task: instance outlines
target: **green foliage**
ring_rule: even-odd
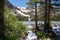
[[[60,14],[56,15],[55,15],[50,19],[53,21],[60,21]]]
[[[43,31],[37,30],[37,33],[36,31],[38,38],[43,40],[46,36],[46,35]]]
[[[22,17],[21,15],[17,15],[19,16],[16,16],[19,21],[27,21],[29,19],[26,17]]]
[[[38,17],[40,18],[36,20],[40,21],[44,21],[44,17],[42,16],[40,17]],[[35,21],[36,18],[34,16],[31,20],[31,21]]]
[[[34,2],[39,2],[43,0],[30,0],[26,3],[29,5],[34,5],[36,3]]]
[[[15,16],[11,13],[10,9],[9,9],[5,7],[4,12],[4,29],[6,40],[15,40],[20,37],[21,37],[21,38],[25,36],[26,31],[28,30],[26,26],[27,25],[22,24],[24,23],[18,22],[18,19],[15,17],[17,16]]]
[[[40,15],[37,20],[39,21],[43,21],[44,20],[44,16],[41,15],[43,14],[44,15],[45,10],[44,5],[46,4],[40,3],[39,10]],[[35,2],[42,2],[42,0],[30,0],[27,2],[28,6],[36,7],[34,6],[35,4]],[[60,14],[56,15],[52,15],[54,16],[50,19],[53,21],[60,21],[60,17],[59,19],[60,15]],[[52,14],[54,11],[52,9],[55,9],[51,7],[51,8]],[[35,20],[35,18],[32,18],[32,20]],[[50,0],[48,0],[48,1],[49,1]]]
[[[43,14],[44,13],[44,9],[45,9],[43,4],[41,3],[40,3],[38,11],[39,10],[38,14],[39,12],[39,14],[36,15],[40,15],[37,20],[39,21],[43,21],[44,20],[44,16],[41,15]],[[28,6],[33,7],[35,7],[35,2],[41,2],[43,1],[41,0],[30,0],[27,2]],[[33,16],[32,21],[35,20],[35,16]],[[43,12],[42,14],[42,10]],[[32,12],[32,14],[33,14],[33,13]]]

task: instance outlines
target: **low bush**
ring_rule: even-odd
[[[36,31],[38,38],[38,39],[42,39],[43,40],[46,36],[46,35],[43,31],[37,30],[37,33]]]
[[[19,22],[17,18],[16,19],[16,15],[15,17],[11,12],[10,9],[9,9],[5,7],[4,11],[5,9],[4,14],[4,30],[5,34],[4,32],[6,39],[7,40],[16,40],[16,39],[25,37],[25,34],[28,29],[26,26],[27,25],[22,24],[24,23]]]

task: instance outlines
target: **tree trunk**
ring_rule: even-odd
[[[4,18],[3,20],[4,16],[3,17],[4,13],[3,15],[4,12],[4,0],[0,0],[0,39],[3,40],[4,40]]]

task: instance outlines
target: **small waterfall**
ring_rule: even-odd
[[[32,29],[29,29],[27,32],[28,35],[26,36],[25,40],[37,40],[37,36],[36,33],[34,33]],[[34,27],[30,25],[32,24],[29,24],[28,28],[32,28]],[[30,17],[28,18],[29,22],[31,21],[31,18]]]

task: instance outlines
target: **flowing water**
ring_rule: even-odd
[[[30,25],[32,24],[29,23],[29,27],[28,25],[29,30],[27,31],[27,35],[25,39],[26,40],[37,40],[37,36],[36,33],[34,33],[32,29],[34,27]],[[29,22],[30,22],[31,19],[32,18],[28,18]]]
[[[37,40],[37,36],[32,30],[28,30],[27,33],[29,35],[27,35],[25,40]]]
[[[29,35],[27,35],[25,40],[37,40],[37,36],[36,33],[33,32],[33,30],[28,30],[27,33]],[[60,40],[60,29],[59,30],[60,27],[60,22],[52,22],[52,24],[57,24],[59,27],[59,29],[57,26],[53,26],[53,31],[58,35],[56,39],[56,40]],[[22,20],[22,22],[28,25],[29,26],[27,27],[32,29],[34,27],[30,24],[35,24],[35,22],[31,21],[30,20],[32,19],[28,18],[29,21],[26,22],[26,21],[23,22]],[[40,21],[39,23],[41,23]],[[59,32],[57,32],[58,30]],[[42,21],[42,23],[43,23],[43,22]],[[56,28],[57,28],[57,29],[56,30]]]

